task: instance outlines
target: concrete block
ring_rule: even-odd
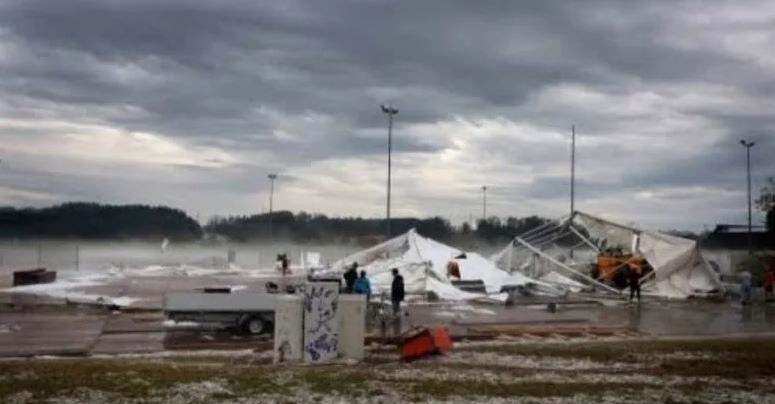
[[[338,306],[339,288],[338,284],[330,282],[310,282],[305,285],[304,296],[304,361],[310,363],[320,363],[336,359],[338,352],[338,339],[339,329]]]
[[[301,361],[303,357],[303,300],[302,296],[292,295],[278,295],[275,302],[275,319],[274,342],[274,362],[277,363],[291,361]]]
[[[346,294],[339,296],[339,337],[338,350],[340,355],[346,358],[361,361],[364,357],[364,346],[367,304],[365,295]]]

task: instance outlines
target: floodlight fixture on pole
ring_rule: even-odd
[[[382,104],[381,107],[382,112],[388,115],[388,165],[387,188],[386,217],[386,233],[387,239],[391,239],[391,225],[390,221],[391,199],[391,179],[392,157],[392,136],[393,116],[398,114],[398,109],[394,106]]]
[[[268,177],[270,181],[270,186],[269,209],[269,232],[270,236],[273,236],[273,194],[274,182],[277,178],[277,173],[269,173]]]
[[[750,154],[751,148],[755,146],[755,142],[743,140],[740,140],[740,144],[746,148],[747,166],[747,194],[748,198],[747,202],[748,214],[748,243],[749,255],[753,255],[753,247],[752,224],[752,213],[751,178],[751,167]]]

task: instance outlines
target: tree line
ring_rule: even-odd
[[[167,238],[173,241],[192,241],[204,238],[224,238],[235,241],[263,241],[276,238],[302,242],[359,242],[363,244],[372,244],[386,238],[386,219],[351,217],[329,217],[323,214],[297,213],[282,211],[245,216],[214,217],[204,227],[181,210],[163,206],[135,205],[108,205],[95,203],[73,202],[45,208],[26,208],[0,207],[0,238],[7,239],[55,238],[60,239],[130,239],[159,240]],[[479,220],[475,227],[466,222],[459,226],[452,225],[447,219],[438,216],[429,218],[391,218],[391,234],[395,236],[414,228],[424,236],[440,240],[449,240],[456,237],[467,237],[495,242],[509,239],[516,235],[546,223],[548,219],[532,216],[502,220],[494,216],[484,220]]]
[[[387,224],[385,219],[350,217],[337,218],[303,212],[296,214],[289,211],[278,211],[271,214],[266,213],[248,216],[236,216],[212,219],[204,228],[206,233],[224,236],[237,241],[259,240],[275,237],[300,241],[335,241],[340,242],[345,240],[362,239],[366,242],[387,238]],[[469,236],[491,241],[510,239],[514,236],[546,223],[548,219],[532,216],[524,218],[511,217],[505,220],[493,216],[485,220],[479,220],[475,228],[470,223],[466,222],[459,226],[453,226],[447,219],[438,216],[424,219],[414,218],[391,218],[391,235],[396,236],[414,228],[424,236],[444,241],[457,236]]]
[[[73,202],[45,208],[24,208],[0,207],[0,238],[157,239],[167,238],[180,241],[200,240],[204,237],[216,238],[221,237],[236,241],[257,241],[278,238],[295,241],[334,242],[360,241],[364,244],[370,244],[386,238],[386,219],[351,217],[329,217],[323,214],[295,213],[288,211],[241,216],[214,217],[204,227],[181,210],[163,206],[135,205],[108,205],[93,203]],[[395,236],[414,228],[422,235],[440,240],[465,237],[493,242],[502,242],[546,223],[550,220],[537,216],[499,218],[493,216],[474,224],[466,222],[458,226],[452,225],[447,219],[438,216],[429,218],[391,218],[391,235]],[[775,179],[770,178],[757,200],[757,207],[766,214],[766,223],[769,230],[775,233]],[[673,233],[696,239],[702,236],[673,230]]]
[[[202,237],[202,230],[199,224],[180,210],[162,206],[134,205],[105,205],[94,203],[83,203],[78,202],[43,208],[22,208],[4,207],[0,208],[0,238],[67,238],[90,239],[146,239],[197,240]]]

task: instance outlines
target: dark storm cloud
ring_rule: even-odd
[[[767,3],[740,5],[733,2],[671,1],[634,2],[606,0],[579,2],[553,1],[273,1],[28,0],[0,2],[0,97],[5,118],[32,123],[7,129],[6,136],[36,136],[49,130],[35,125],[38,120],[83,123],[125,131],[153,133],[188,145],[214,147],[239,157],[235,163],[207,153],[171,163],[187,180],[193,177],[202,189],[237,195],[263,191],[265,171],[301,172],[329,160],[359,159],[383,164],[386,118],[378,109],[380,103],[395,103],[402,110],[396,118],[394,151],[431,163],[446,151],[459,150],[469,163],[479,161],[494,187],[516,184],[506,173],[513,171],[534,176],[514,186],[508,197],[535,201],[563,199],[568,184],[561,175],[567,162],[567,146],[552,134],[565,133],[571,122],[578,124],[582,135],[599,143],[580,144],[580,156],[591,174],[579,179],[583,197],[655,188],[700,186],[730,191],[737,188],[741,151],[734,146],[740,137],[758,139],[760,156],[775,147],[771,140],[775,122],[767,105],[761,105],[775,86],[772,13]],[[68,196],[81,186],[87,196],[118,195],[109,178],[83,185],[69,173],[59,180],[31,188]],[[456,132],[453,124],[430,130],[428,125],[459,120],[504,120],[526,125],[519,136],[507,125],[494,129],[498,134],[478,138]],[[412,202],[415,211],[431,213],[446,199],[455,205],[466,198],[441,192]],[[759,157],[755,171],[759,177],[775,172],[775,162]],[[436,168],[408,183],[413,187],[444,175]],[[603,178],[608,163],[623,179]],[[138,183],[128,183],[122,197],[144,187]],[[28,172],[29,178],[43,179],[51,172]],[[480,182],[478,169],[460,170]],[[676,147],[658,147],[673,138]],[[714,140],[691,142],[712,135]]]

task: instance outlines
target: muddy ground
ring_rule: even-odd
[[[292,365],[272,365],[267,354],[254,354],[248,351],[183,353],[100,357],[84,359],[32,359],[0,361],[0,403],[283,403],[392,403],[415,402],[453,403],[495,403],[514,402],[537,403],[663,402],[684,403],[775,403],[775,338],[750,338],[746,339],[706,339],[659,341],[627,340],[552,342],[496,341],[476,343],[459,343],[450,354],[403,364],[392,349],[371,350],[365,363],[316,366]]]

